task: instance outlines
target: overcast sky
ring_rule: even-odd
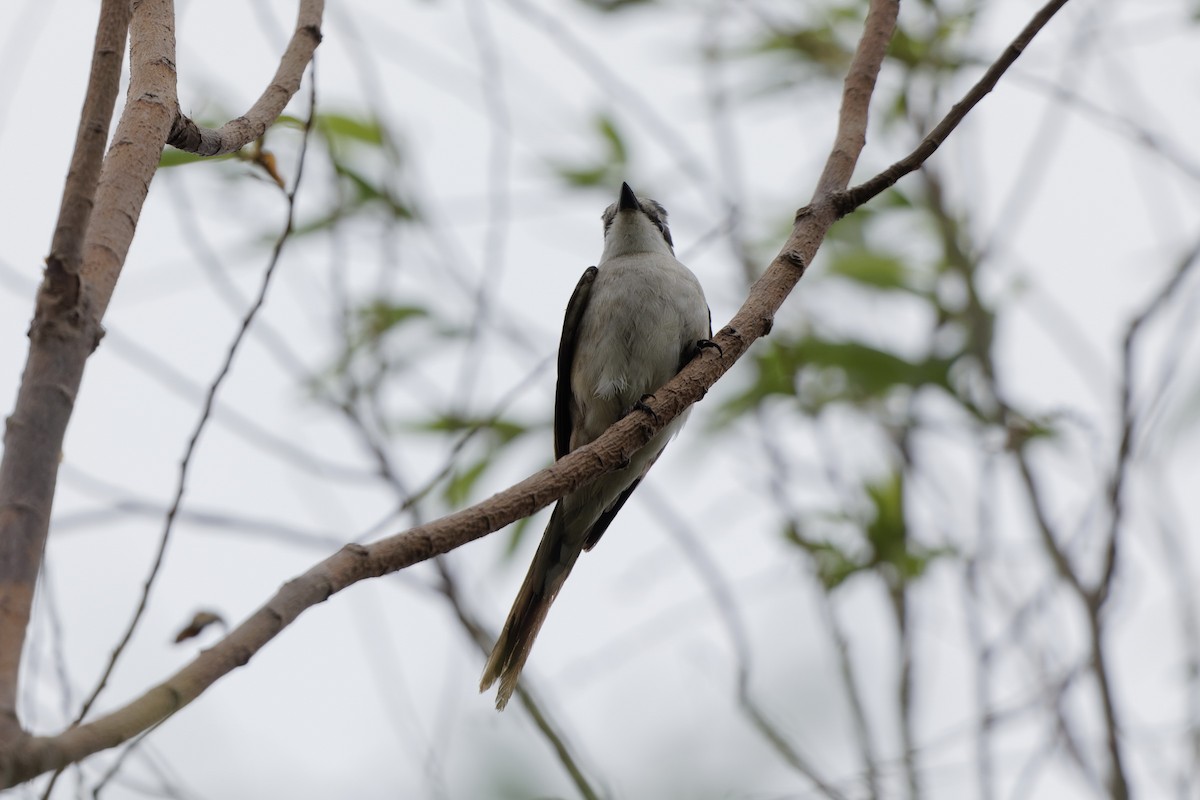
[[[738,168],[731,174],[707,108],[697,44],[713,31],[730,47],[763,21],[799,18],[792,3],[732,4],[718,20],[689,8],[641,9],[606,17],[574,3],[401,3],[356,0],[331,4],[317,63],[319,109],[357,114],[374,107],[397,137],[401,165],[363,155],[364,169],[395,170],[394,184],[413,191],[428,227],[395,231],[377,219],[289,244],[257,328],[238,357],[192,465],[184,507],[146,618],[97,708],[113,709],[177,669],[219,634],[175,647],[173,634],[201,607],[236,623],[339,543],[400,531],[414,520],[392,516],[395,496],[344,419],[313,402],[305,382],[333,364],[339,320],[328,299],[338,291],[424,305],[461,327],[481,318],[489,333],[464,352],[432,331],[393,360],[414,362],[385,402],[398,425],[447,409],[505,413],[531,426],[549,421],[560,315],[580,273],[601,253],[600,215],[619,187],[566,192],[553,169],[604,154],[589,121],[600,111],[618,120],[634,155],[627,180],[668,207],[679,252],[703,282],[719,328],[744,299],[744,277],[721,236],[727,196],[739,198],[747,233],[766,262],[793,210],[807,201],[833,132],[837,95],[787,67],[740,63],[721,74],[741,100],[727,112]],[[597,550],[584,558],[554,608],[526,672],[603,790],[617,797],[816,797],[736,710],[734,647],[685,542],[698,541],[733,593],[754,654],[751,686],[797,747],[857,798],[853,723],[834,687],[838,669],[809,565],[782,541],[757,488],[771,473],[753,430],[707,435],[716,407],[750,380],[741,364],[710,394]],[[992,298],[1018,298],[997,345],[1014,403],[1046,413],[1067,408],[1082,418],[1064,455],[1045,461],[1059,521],[1081,518],[1113,448],[1121,335],[1200,232],[1197,37],[1181,2],[1071,2],[934,160],[994,257]],[[26,722],[45,734],[61,729],[94,683],[136,604],[202,401],[260,281],[286,209],[280,192],[244,163],[179,167],[156,178],[69,429],[32,644]],[[488,797],[507,775],[513,796],[576,796],[568,778],[522,708],[499,714],[475,691],[482,661],[424,566],[354,587],[307,613],[253,659],[159,729],[103,796],[264,797]],[[1132,493],[1134,523],[1117,597],[1118,633],[1111,645],[1135,778],[1148,782],[1156,737],[1172,740],[1161,759],[1177,767],[1184,704],[1177,596],[1163,574],[1156,518],[1197,530],[1192,494],[1200,481],[1196,307],[1200,285],[1193,276],[1147,344],[1146,364],[1177,363]],[[0,9],[0,285],[0,398],[11,405],[22,368],[34,289],[49,245],[87,73],[96,4],[14,0]],[[291,3],[179,3],[179,63],[182,110],[208,122],[241,113],[262,90],[293,21]],[[929,797],[968,798],[976,790],[965,625],[949,572],[930,575],[918,593],[926,699],[918,725]],[[510,561],[503,532],[450,556],[472,612],[495,632],[523,575],[543,513]],[[848,585],[837,606],[861,674],[893,669],[895,639],[878,585]],[[805,293],[805,279],[778,324],[842,323],[901,350],[915,343],[902,315],[874,318],[860,303],[849,322]],[[986,4],[967,49],[982,63],[992,60],[1037,7],[1023,1]],[[549,428],[531,432],[487,472],[472,500],[499,490],[549,462]],[[391,454],[410,487],[421,487],[444,467],[449,440],[403,430]],[[1036,544],[999,496],[1000,559],[1018,571]],[[1004,741],[995,768],[1017,774],[1048,732],[1033,718]],[[299,195],[301,223],[326,208],[334,184],[325,161],[312,160]],[[870,470],[879,447],[847,426],[832,428],[840,468]],[[1096,790],[1068,770],[1046,770],[1030,797],[1092,797]],[[911,139],[873,134],[857,176],[865,177],[903,155]],[[822,467],[811,432],[787,429],[778,438],[801,466]],[[881,710],[879,747],[892,781],[901,774],[896,723]],[[285,130],[268,140],[289,183],[296,169],[297,133]],[[978,507],[965,503],[929,531],[975,526]],[[963,480],[952,442],[941,470],[952,498]],[[887,709],[892,685],[864,679],[870,707]],[[1029,636],[1077,640],[1082,618]],[[111,762],[111,753],[86,764],[89,787]],[[1024,677],[1016,670],[1003,686],[1019,704]],[[73,797],[78,779],[68,772],[54,796]],[[1073,709],[1096,737],[1095,707]],[[288,113],[307,115],[308,81]],[[1193,546],[1180,558],[1183,571],[1199,567]],[[787,94],[753,90],[795,79]]]

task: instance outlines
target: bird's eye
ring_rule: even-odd
[[[659,217],[651,217],[663,236],[665,241],[673,248],[673,241],[669,230],[665,223]]]

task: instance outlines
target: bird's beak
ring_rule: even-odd
[[[627,183],[623,183],[618,204],[618,211],[636,210],[640,210],[641,207],[637,197]]]

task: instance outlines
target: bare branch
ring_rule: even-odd
[[[184,115],[178,114],[173,123],[167,143],[174,147],[203,156],[216,156],[235,152],[263,135],[269,126],[274,123],[290,100],[299,89],[303,74],[322,38],[321,25],[325,0],[302,0],[299,7],[296,28],[271,82],[251,108],[245,114],[230,121],[218,129],[203,128]]]
[[[896,2],[872,2],[869,7],[863,34],[844,80],[842,100],[834,144],[816,188],[815,198],[846,189],[866,140],[869,105],[886,50],[894,31],[900,5]]]
[[[316,111],[314,80],[309,113],[298,155],[296,171],[291,190],[286,193],[287,210],[283,230],[277,238],[255,299],[245,314],[216,376],[209,385],[199,419],[192,433],[181,461],[174,498],[166,514],[158,549],[152,566],[144,582],[139,602],[101,677],[78,713],[75,724],[83,720],[105,687],[118,661],[131,639],[147,607],[151,591],[164,559],[176,518],[181,508],[187,485],[187,477],[200,437],[212,416],[218,391],[231,370],[234,359],[252,324],[265,302],[267,293],[286,244],[291,238],[294,227],[296,197],[302,178],[309,137]]]
[[[535,512],[599,476],[624,466],[639,448],[704,394],[741,357],[755,340],[769,332],[778,309],[805,272],[830,226],[845,212],[844,192],[864,144],[869,102],[895,24],[899,0],[872,0],[863,35],[847,76],[836,140],[810,205],[798,214],[791,234],[730,323],[713,337],[722,349],[705,351],[655,394],[648,414],[631,413],[591,444],[571,452],[547,468],[476,505],[366,546],[350,544],[286,584],[263,606],[228,635],[163,682],[118,710],[52,737],[25,737],[7,751],[0,750],[0,789],[126,741],[185,707],[222,676],[241,666],[307,609],[358,581],[391,573],[457,548]],[[109,262],[118,270],[129,242],[118,241]],[[160,9],[167,0],[144,0],[138,11],[150,6]],[[999,63],[1006,67],[1017,55],[1007,52]],[[974,102],[956,112],[960,118]],[[1028,29],[1030,38],[1041,25]]]
[[[602,793],[590,783],[584,773],[578,757],[563,733],[548,717],[526,684],[524,680],[516,689],[518,697],[543,736],[553,749],[584,800],[596,800],[611,793]],[[485,631],[478,621],[472,616],[462,601],[457,581],[443,558],[435,558],[434,562],[442,581],[440,589],[450,603],[461,625],[485,658],[490,651],[496,636]]]
[[[799,216],[788,242],[752,290],[741,310],[715,338],[722,348],[695,359],[655,395],[650,414],[629,414],[591,445],[572,452],[548,468],[477,505],[367,546],[350,545],[283,586],[265,606],[175,675],[117,711],[52,738],[27,738],[9,753],[9,764],[0,764],[0,786],[11,785],[122,742],[184,707],[224,674],[240,666],[306,609],[357,581],[393,572],[463,545],[533,513],[603,473],[622,467],[654,434],[707,392],[757,338],[768,332],[777,309],[800,278],[837,215],[826,197],[818,195],[810,213]],[[897,0],[873,0],[864,35],[847,77],[842,122],[823,181],[831,191],[844,188],[863,145],[868,103],[898,11]],[[138,12],[157,3],[145,0]],[[128,240],[118,250],[124,255]]]
[[[76,141],[31,331],[31,349],[18,403],[7,423],[3,463],[0,467],[0,643],[0,743],[20,730],[16,714],[20,659],[47,530],[58,459],[66,424],[80,378],[50,350],[73,349],[85,359],[99,337],[98,327],[86,320],[79,275],[84,242],[100,176],[100,165],[119,85],[124,46],[130,19],[130,0],[104,0],[101,6],[89,80]]]
[[[115,0],[103,4],[83,118],[46,271],[30,331],[30,351],[14,409],[7,421],[3,459],[0,463],[0,784],[7,783],[9,773],[7,745],[23,738],[16,714],[19,668],[35,585],[45,545],[63,437],[75,402],[85,362],[103,335],[100,324],[122,268],[161,152],[177,114],[173,4],[168,0],[137,0],[131,6]],[[126,29],[132,52],[127,103],[97,177],[93,175],[111,116],[113,85],[118,79]],[[320,10],[321,2],[302,5]]]
[[[104,149],[120,84],[121,68],[131,14],[130,0],[102,0],[90,74],[71,163],[64,187],[63,196],[47,262],[50,273],[60,269],[68,275],[78,276],[84,240],[103,161]]]
[[[125,106],[103,166],[95,200],[95,207],[85,243],[82,275],[92,307],[89,312],[97,323],[103,318],[122,268],[170,126],[177,113],[173,4],[167,0],[139,0],[135,5],[130,30],[130,79]]]
[[[1143,328],[1163,307],[1195,265],[1200,262],[1200,241],[1197,241],[1179,260],[1171,276],[1142,311],[1129,324],[1122,344],[1122,380],[1120,392],[1121,435],[1113,471],[1107,488],[1110,519],[1102,573],[1089,601],[1098,608],[1103,605],[1109,594],[1117,563],[1119,534],[1123,519],[1124,505],[1123,490],[1129,465],[1135,446],[1135,439],[1141,428],[1138,417],[1133,407],[1133,386],[1135,378],[1135,345]]]
[[[102,335],[100,321],[129,247],[174,111],[173,25],[170,0],[142,0],[134,10],[129,27],[132,54],[128,100],[89,204],[93,213],[56,230],[55,243],[69,262],[79,245],[68,241],[80,223],[88,224],[82,246],[83,262],[78,275],[68,275],[50,261],[38,297],[26,369],[6,431],[4,456],[0,466],[0,617],[0,744],[21,732],[14,710],[20,662],[36,579],[44,552],[62,442],[86,362]],[[97,50],[109,50],[116,33],[98,34]],[[76,200],[63,199],[66,216],[80,216]],[[101,24],[119,26],[121,17],[114,11]],[[94,148],[96,136],[85,131],[83,147]],[[119,69],[119,60],[104,55],[106,69]],[[102,95],[108,88],[103,81],[88,88]],[[103,104],[98,100],[85,102],[85,108]]]
[[[871,179],[845,192],[839,200],[839,206],[844,214],[860,206],[892,186],[902,177],[918,168],[935,152],[975,105],[995,87],[1000,78],[1022,53],[1036,35],[1068,0],[1050,0],[1032,19],[972,88],[929,133],[910,154]]]

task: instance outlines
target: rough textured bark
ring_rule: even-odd
[[[722,351],[708,350],[682,370],[650,403],[653,414],[631,414],[592,444],[567,455],[552,466],[480,504],[368,546],[350,545],[283,586],[266,605],[176,674],[121,709],[53,737],[26,738],[10,752],[0,786],[15,784],[122,742],[181,709],[222,676],[248,662],[250,657],[305,610],[357,581],[395,571],[456,548],[533,513],[600,474],[619,468],[660,429],[705,394],[757,338],[769,332],[774,315],[800,278],[837,214],[827,191],[798,218],[792,234],[780,254],[753,287],[745,304],[731,322],[714,337]],[[848,75],[843,118],[857,134],[841,132],[834,148],[840,164],[826,170],[833,189],[844,189],[864,142],[867,106],[895,22],[898,0],[874,0],[867,21],[868,30]]]
[[[129,0],[104,0],[101,6],[89,78],[74,150],[30,332],[31,346],[16,408],[6,424],[4,461],[0,464],[0,644],[0,744],[20,732],[16,709],[20,660],[47,530],[62,439],[82,371],[81,361],[91,352],[100,330],[88,316],[79,274],[85,235],[100,174],[103,152],[120,83],[120,73],[131,10]]]
[[[61,449],[86,362],[102,336],[101,321],[113,293],[165,142],[180,118],[176,88],[173,0],[106,0],[102,3],[91,73],[74,154],[30,331],[30,348],[15,406],[6,423],[4,455],[0,465],[0,787],[9,785],[17,774],[28,774],[28,764],[48,763],[41,749],[31,757],[30,740],[16,716],[20,662],[37,578],[45,547]],[[278,115],[295,90],[318,41],[323,1],[303,0],[297,33],[274,81],[251,111],[256,115]],[[106,156],[101,159],[115,100],[127,30],[130,42],[130,79],[126,105]],[[145,729],[121,726],[117,742]],[[63,748],[44,745],[44,753],[61,753]]]
[[[753,286],[746,301],[728,325],[713,336],[721,350],[707,349],[646,403],[652,413],[629,414],[592,444],[570,453],[550,467],[472,507],[367,546],[349,545],[285,585],[259,610],[174,675],[125,706],[54,737],[25,737],[0,755],[0,789],[131,739],[187,705],[221,677],[242,665],[305,610],[359,580],[390,573],[461,546],[531,514],[605,472],[619,468],[659,430],[704,395],[756,339],[770,332],[775,314],[804,273],[832,223],[851,209],[845,191],[864,144],[869,102],[896,20],[899,0],[872,0],[861,40],[847,76],[837,137],[811,203],[797,213],[794,229],[778,255]]]
[[[203,128],[181,114],[176,120],[167,143],[179,149],[205,156],[216,156],[234,152],[262,136],[266,130],[277,118],[292,96],[298,91],[303,74],[321,40],[321,23],[325,0],[302,0],[295,30],[272,81],[256,102],[245,114],[230,121],[218,129]]]
[[[82,377],[84,364],[102,337],[101,320],[129,246],[165,138],[176,113],[172,8],[170,0],[146,0],[135,4],[130,27],[132,62],[127,104],[94,187],[94,197],[66,197],[62,205],[67,218],[56,230],[55,242],[62,247],[48,263],[30,331],[30,350],[14,410],[8,421],[0,477],[0,651],[0,705],[6,727],[2,736],[6,740],[19,733],[15,712],[20,657],[45,544],[62,443]],[[89,129],[82,132],[85,152],[78,161],[96,157],[96,131]],[[67,181],[82,194],[91,187],[79,186],[95,167],[82,164],[82,177]],[[87,226],[82,246],[82,265],[74,271],[80,246],[69,238]],[[105,34],[104,50],[111,48],[112,31]]]

